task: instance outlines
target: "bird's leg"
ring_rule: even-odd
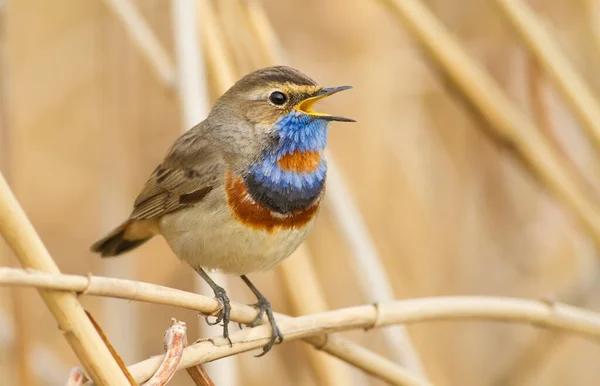
[[[215,325],[223,321],[223,337],[227,339],[231,345],[232,343],[229,337],[229,331],[228,327],[230,320],[230,314],[231,308],[230,301],[227,295],[225,290],[214,282],[205,271],[201,268],[197,268],[196,270],[200,275],[208,284],[214,292],[215,298],[221,303],[222,307],[219,313],[215,322],[210,322],[206,316],[205,320],[208,325]]]
[[[247,326],[254,327],[259,324],[266,312],[272,331],[271,339],[263,348],[263,352],[259,356],[266,354],[271,349],[275,342],[279,339],[279,343],[283,342],[284,338],[283,334],[280,331],[276,323],[270,303],[268,300],[254,285],[245,275],[240,275],[242,279],[254,294],[257,299],[257,303],[252,305],[259,310],[259,312],[255,320]]]

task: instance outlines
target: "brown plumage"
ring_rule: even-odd
[[[177,256],[196,270],[210,285],[223,306],[217,322],[223,321],[224,336],[228,338],[229,300],[222,288],[212,281],[205,270],[219,270],[240,275],[257,297],[260,313],[257,323],[265,312],[271,323],[273,337],[263,350],[268,351],[276,340],[284,339],[276,325],[269,302],[251,283],[244,274],[271,268],[290,255],[305,238],[316,217],[324,186],[325,164],[321,156],[325,146],[328,121],[351,121],[345,118],[316,113],[312,109],[314,102],[349,87],[322,88],[313,80],[297,70],[282,65],[255,71],[241,79],[217,100],[208,117],[176,140],[161,163],[150,176],[134,203],[133,211],[127,220],[103,238],[92,245],[91,249],[105,257],[119,255],[137,247],[160,233]],[[279,163],[268,164],[264,169],[268,176],[256,174],[256,167],[272,161],[274,152],[281,151],[284,134],[286,146],[300,151],[277,155]],[[285,118],[293,122],[293,130],[306,131],[303,135],[291,135],[281,130],[290,126],[279,124]],[[282,176],[274,181],[282,186],[276,186],[264,178],[272,178],[271,172]],[[318,182],[309,182],[318,177]]]

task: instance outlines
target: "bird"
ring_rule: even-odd
[[[160,233],[177,257],[189,265],[209,284],[221,306],[214,322],[206,321],[211,325],[222,323],[224,338],[229,340],[230,302],[228,295],[207,273],[216,271],[240,276],[256,298],[257,317],[248,327],[258,326],[266,313],[272,331],[270,339],[259,356],[267,353],[277,341],[281,343],[284,338],[276,323],[270,302],[248,278],[248,274],[271,269],[288,257],[306,238],[318,215],[325,190],[327,164],[324,156],[329,122],[356,122],[352,119],[316,112],[312,106],[317,102],[352,86],[323,87],[299,70],[286,66],[271,66],[254,71],[244,76],[216,100],[206,119],[181,135],[172,145],[161,163],[156,167],[136,198],[129,218],[111,232],[91,246],[91,250],[105,257],[117,256],[138,247]]]

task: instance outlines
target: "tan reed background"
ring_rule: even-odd
[[[505,147],[485,136],[482,121],[465,109],[458,96],[387,9],[376,1],[319,0],[287,1],[264,0],[264,6],[289,62],[325,85],[352,84],[356,89],[321,104],[321,108],[358,119],[357,125],[332,125],[329,146],[372,235],[398,298],[449,295],[503,295],[537,299],[548,297],[594,309],[600,308],[597,259],[592,240],[569,212],[539,185]],[[63,273],[107,275],[150,282],[193,291],[193,272],[175,258],[161,238],[118,260],[102,261],[87,251],[90,244],[129,212],[132,199],[171,143],[180,134],[180,107],[175,90],[165,88],[105,3],[99,0],[12,0],[1,10],[2,86],[0,157],[2,170]],[[595,385],[599,375],[600,346],[584,339],[518,325],[460,321],[411,325],[409,329],[429,378],[436,385],[484,386]],[[598,156],[558,95],[492,2],[469,0],[431,0],[427,5],[524,111],[537,116],[539,125],[554,137],[594,187],[599,175]],[[78,363],[38,294],[31,289],[1,288],[0,299],[0,385],[63,385],[70,368]],[[162,335],[172,316],[187,322],[189,340],[198,338],[197,313],[174,308],[130,302],[83,298],[83,304],[102,325],[126,363],[133,363],[162,351]],[[529,2],[592,90],[597,93],[600,85],[597,74],[600,67],[600,8],[590,0],[541,0]],[[349,264],[349,251],[330,210],[324,209],[307,243],[328,306],[332,309],[366,303]],[[239,355],[239,385],[319,385],[306,348],[300,342],[288,342],[259,360],[250,353]],[[243,73],[267,64],[249,40],[237,0],[221,0],[216,6],[225,39],[239,39],[236,46],[226,47],[237,70]],[[137,0],[137,6],[173,59],[173,31],[170,2],[162,0]],[[280,276],[273,272],[253,276],[279,312],[294,314]],[[389,357],[381,333],[357,331],[341,334]],[[254,300],[238,279],[230,279],[232,298],[240,303]],[[350,371],[355,384],[377,385],[382,383]],[[0,265],[18,266],[15,259],[4,249],[0,251]],[[188,375],[180,371],[171,384],[191,385]],[[213,90],[218,69],[207,65]]]

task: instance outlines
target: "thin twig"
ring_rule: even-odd
[[[162,386],[167,385],[174,375],[179,365],[185,346],[187,346],[187,335],[186,337],[187,328],[185,323],[172,318],[171,321],[171,326],[166,330],[164,340],[166,351],[163,360],[158,369],[151,378],[147,382],[142,385],[146,386]]]
[[[93,325],[95,329],[108,349],[112,356],[119,366],[119,367],[128,380],[130,386],[137,386],[135,381],[129,372],[124,362],[118,353],[105,334],[103,330],[90,313],[86,311],[86,314]]]
[[[65,337],[90,377],[99,384],[120,385],[129,385],[129,382],[108,350],[73,293],[45,291],[41,290],[40,294],[56,320]],[[0,232],[14,252],[24,267],[56,274],[61,273],[21,207],[12,193],[0,172]]]
[[[154,34],[135,5],[129,0],[105,0],[106,5],[117,17],[120,20],[133,42],[138,48],[141,53],[151,66],[157,76],[164,85],[171,88],[176,86],[176,72],[175,67],[168,55],[166,50]]]
[[[0,267],[0,285],[24,285],[56,290],[71,291],[87,295],[106,296],[158,304],[171,305],[198,311],[209,316],[219,309],[220,303],[213,298],[153,284],[121,279],[92,276],[62,275],[56,275],[18,269]],[[304,340],[319,349],[362,370],[379,378],[389,381],[396,380],[396,384],[409,384],[426,385],[426,381],[398,383],[398,380],[416,380],[420,379],[388,359],[365,349],[353,343],[336,336],[318,336]],[[254,307],[232,302],[231,319],[236,322],[247,324],[253,321],[257,315],[257,311]],[[286,316],[275,314],[278,320]]]
[[[527,46],[529,50],[537,59],[565,99],[566,103],[570,105],[579,121],[598,150],[600,150],[600,105],[583,79],[568,60],[568,56],[564,55],[550,34],[539,19],[524,1],[518,0],[496,0],[495,2],[506,19],[516,31]]]
[[[570,210],[593,237],[597,246],[600,246],[600,210],[594,197],[573,178],[563,159],[557,157],[551,146],[541,132],[521,110],[517,108],[485,70],[468,56],[451,35],[419,0],[378,0],[392,11],[392,15],[407,26],[428,52],[433,60],[443,69],[448,77],[467,98],[470,104],[477,109],[489,124],[481,127],[490,128],[489,133],[495,138],[505,143],[508,147],[555,197]]]
[[[191,378],[197,386],[215,386],[213,381],[204,369],[202,365],[197,365],[195,366],[191,366],[186,369]]]

